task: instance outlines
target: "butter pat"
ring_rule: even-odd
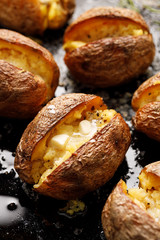
[[[85,134],[83,135],[88,135],[91,131],[91,123],[87,120],[82,120],[79,125],[79,129],[80,133]]]
[[[58,135],[57,135],[53,137],[52,138],[50,141],[49,145],[51,146],[49,147],[55,147],[61,149],[63,149],[63,146],[64,148],[69,138],[70,137],[66,134],[60,134]]]

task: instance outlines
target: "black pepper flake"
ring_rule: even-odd
[[[13,211],[17,209],[17,205],[15,203],[11,203],[7,205],[8,210]]]
[[[3,156],[1,157],[2,161],[5,161],[5,157]]]
[[[91,109],[92,111],[96,109],[95,108],[93,105]]]
[[[150,96],[151,94],[151,92],[147,94]]]
[[[97,117],[99,117],[99,113],[97,111]]]

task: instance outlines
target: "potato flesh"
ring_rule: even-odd
[[[44,29],[48,28],[55,29],[53,28],[58,28],[61,24],[61,22],[65,22],[67,19],[67,13],[63,7],[62,8],[61,1],[59,0],[40,0],[40,6],[41,12],[44,18]]]
[[[160,223],[160,186],[159,182],[155,176],[150,174],[144,174],[146,173],[142,172],[139,177],[140,181],[140,185],[141,187],[137,189],[133,188],[128,190],[128,193],[131,198],[135,203],[148,212],[148,214],[152,216],[156,221]]]
[[[66,120],[55,128],[53,133],[49,136],[45,143],[42,141],[40,148],[43,146],[43,151],[37,155],[33,162],[32,172],[32,176],[34,180],[34,182],[39,184],[34,185],[35,188],[39,187],[39,186],[53,170],[70,157],[76,150],[93,137],[95,133],[105,126],[113,117],[117,113],[113,110],[98,110],[88,111],[84,108],[76,112],[70,118]],[[57,147],[57,145],[54,146],[51,141],[54,137],[61,134],[65,134],[69,136],[66,142],[62,148]],[[84,133],[80,130],[80,125],[83,120],[87,120],[90,123],[91,129],[88,134]],[[39,161],[41,157],[42,161]]]
[[[95,19],[88,23],[88,25],[86,22],[84,28],[82,24],[80,31],[75,31],[69,34],[68,39],[66,36],[66,40],[65,43],[63,47],[66,51],[70,51],[81,46],[86,44],[87,43],[105,38],[117,37],[122,36],[127,36],[131,35],[134,36],[138,36],[143,35],[149,33],[144,29],[142,29],[139,25],[125,21],[115,20],[108,20],[104,21]]]
[[[53,96],[53,92],[51,88],[52,80],[53,77],[51,71],[47,71],[48,67],[48,65],[44,59],[37,53],[30,50],[29,49],[25,50],[25,46],[20,46],[13,44],[9,44],[2,41],[1,40],[0,49],[0,59],[4,60],[23,70],[28,71],[37,76],[42,78],[46,83],[48,89],[48,93],[46,102]]]
[[[154,83],[154,85],[149,88],[145,90],[137,101],[137,102],[134,103],[136,109],[140,108],[149,103],[155,101],[160,101],[160,81],[156,80],[158,81]]]

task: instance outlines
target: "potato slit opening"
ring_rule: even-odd
[[[155,219],[155,221],[160,223],[160,183],[156,176],[152,174],[148,173],[146,173],[142,171],[142,172],[139,177],[140,183],[140,187],[138,188],[134,188],[128,189],[128,193],[130,198],[138,205],[143,209],[151,216]]]
[[[32,166],[32,171],[31,173],[35,183],[34,187],[38,188],[41,184],[54,169],[58,167],[61,163],[68,159],[72,154],[85,143],[90,140],[93,136],[105,126],[107,125],[116,113],[116,111],[112,110],[104,109],[100,107],[96,110],[94,106],[89,107],[85,105],[80,109],[76,111],[72,111],[69,115],[69,117],[65,117],[65,120],[61,121],[54,129],[48,136],[39,143],[35,150],[35,153],[32,158],[33,163]]]
[[[76,27],[70,30],[70,32],[66,33],[66,35],[64,38],[64,43],[63,48],[67,51],[71,51],[74,49],[84,45],[87,43],[106,38],[116,37],[127,36],[131,35],[132,36],[137,36],[149,34],[148,30],[147,30],[143,28],[138,24],[131,22],[133,21],[120,20],[116,19],[112,20],[112,19],[94,18],[96,19],[91,19],[86,22],[81,23],[79,27],[77,25],[77,30],[76,32]]]
[[[63,7],[60,0],[40,0],[40,7],[42,15],[44,19],[44,29],[49,28],[54,29],[58,28],[64,24],[66,22],[67,18],[67,12]]]
[[[133,102],[132,105],[133,103],[133,107],[135,110],[139,110],[138,109],[143,107],[145,105],[151,102],[158,101],[160,101],[160,81],[157,81],[157,83],[154,83],[154,85],[150,87],[143,92],[142,93],[140,97],[136,99],[135,98]]]

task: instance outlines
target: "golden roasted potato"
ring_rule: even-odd
[[[132,99],[132,106],[135,111],[138,110],[133,118],[133,124],[136,129],[136,130],[140,131],[144,133],[151,138],[156,139],[154,140],[160,141],[160,73],[159,73],[154,76],[150,78],[140,85],[140,86],[135,92]]]
[[[59,69],[52,55],[49,51],[30,39],[18,33],[8,30],[0,29],[0,116],[10,117],[15,118],[29,118],[35,116],[42,106],[48,102],[54,95],[55,90],[58,84],[59,74]]]
[[[92,191],[104,184],[112,177],[124,158],[126,152],[129,146],[131,137],[128,125],[126,124],[121,115],[112,110],[108,110],[102,99],[96,95],[78,94],[72,93],[55,98],[48,103],[38,114],[32,122],[28,126],[24,132],[16,150],[15,167],[21,179],[31,184],[34,184],[34,189],[39,193],[59,199],[74,199],[82,196],[88,192]]]
[[[146,70],[154,58],[155,48],[148,26],[140,14],[128,9],[108,7],[98,7],[100,8],[95,8],[88,11],[83,14],[66,29],[64,36],[64,43],[63,47],[66,51],[64,60],[69,69],[74,77],[85,84],[89,84],[100,87],[106,87],[118,85],[124,83],[141,74]]]
[[[105,204],[104,208],[102,212],[102,223],[105,235],[108,240],[151,240],[149,239],[156,240],[160,239],[160,181],[160,161],[149,164],[142,171],[139,177],[140,183],[138,188],[127,189],[125,182],[121,179],[113,191],[110,195]]]
[[[75,0],[0,0],[0,24],[8,28],[27,34],[42,34],[46,28],[57,29],[62,27],[66,23],[73,12],[75,7]]]

